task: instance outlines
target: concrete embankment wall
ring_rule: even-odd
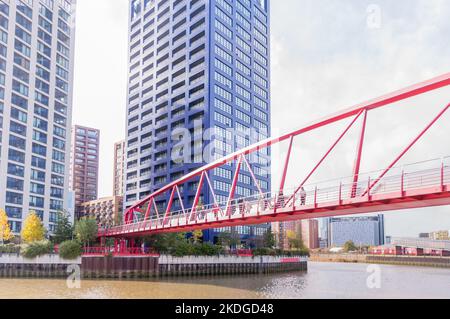
[[[436,257],[422,256],[418,257],[414,256],[383,256],[369,255],[347,254],[312,254],[309,261],[318,262],[333,262],[356,263],[381,264],[404,265],[409,266],[437,267],[442,268],[450,268],[450,258],[446,257]]]
[[[36,259],[27,259],[19,255],[13,254],[0,254],[0,277],[12,277],[35,278],[66,278],[72,270],[67,266],[72,265],[81,265],[81,258],[74,260],[66,260],[62,259],[57,255],[47,255],[35,258]]]
[[[450,268],[450,258],[446,257],[445,258],[437,257],[430,257],[396,256],[367,256],[366,261],[367,263],[390,264],[397,265],[420,266],[432,267],[443,268]]]
[[[265,274],[296,271],[307,271],[307,258],[290,258],[265,256],[257,257],[187,257],[179,258],[168,256],[161,256],[159,263],[159,276],[181,276],[204,275],[222,275],[245,274]]]
[[[193,276],[253,274],[264,274],[293,271],[307,271],[307,258],[259,257],[185,257],[179,258],[168,256],[156,257],[84,257],[82,261],[82,275],[86,278],[145,278],[162,277]]]
[[[153,277],[158,271],[158,257],[132,257],[90,256],[82,258],[81,271],[83,278],[109,278],[113,279],[116,278],[120,279],[125,278],[146,278]]]
[[[307,271],[307,259],[297,257],[293,258],[283,257],[235,257],[231,256],[209,257],[186,257],[178,258],[170,256],[151,257],[147,256],[118,257],[106,256],[94,256],[84,257],[69,261],[61,259],[56,255],[48,255],[29,260],[17,255],[2,254],[0,258],[0,277],[47,278],[66,278],[75,271],[77,267],[68,267],[72,265],[78,266],[82,277],[95,279],[99,278],[112,279],[143,278],[182,276],[233,275],[244,274],[265,274],[294,271]]]

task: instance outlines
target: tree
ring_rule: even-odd
[[[286,232],[290,249],[293,250],[302,250],[304,247],[303,241],[300,233],[297,233],[291,230],[290,230]]]
[[[167,233],[152,235],[144,238],[145,245],[151,247],[157,251],[161,253],[170,253],[174,251],[179,245],[184,245],[184,243],[187,243],[186,235],[185,231],[180,233]]]
[[[268,229],[266,233],[265,233],[263,238],[264,242],[264,247],[267,248],[273,248],[276,244],[275,237],[271,229]]]
[[[201,243],[203,238],[203,232],[200,230],[196,230],[192,232],[192,241],[197,244],[197,243]]]
[[[14,236],[12,232],[11,231],[8,221],[8,217],[5,211],[0,209],[0,243],[2,244],[6,241],[8,241],[14,238]]]
[[[77,238],[81,243],[89,246],[91,242],[93,242],[97,239],[98,231],[98,226],[96,220],[92,218],[85,218],[78,221],[75,226],[75,234]]]
[[[21,234],[22,240],[26,243],[30,243],[44,240],[46,232],[46,230],[41,220],[35,212],[31,211],[25,219],[23,228]]]
[[[239,234],[237,232],[234,227],[232,227],[230,232],[223,232],[219,234],[219,236],[218,240],[219,244],[225,247],[232,248],[234,248],[241,243]]]
[[[343,250],[344,248],[344,252],[348,252],[355,251],[358,249],[354,243],[354,242],[350,240],[348,241],[344,244]]]
[[[53,242],[56,244],[60,244],[65,241],[70,240],[72,239],[73,235],[73,227],[68,218],[69,214],[65,211],[60,211],[57,215],[57,222],[55,226],[55,231],[53,237]]]
[[[76,240],[68,240],[70,241],[65,241],[60,244],[59,249],[59,253],[60,257],[67,260],[71,260],[75,259],[80,256],[81,256],[82,252],[82,248],[80,243]]]

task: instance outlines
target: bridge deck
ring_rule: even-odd
[[[267,194],[262,198],[251,197],[242,199],[237,203],[231,206],[227,215],[224,204],[212,205],[199,209],[192,215],[190,210],[183,212],[174,213],[169,217],[161,217],[100,230],[99,236],[106,237],[134,237],[161,233],[178,232],[243,225],[252,225],[272,222],[296,220],[378,212],[435,206],[450,205],[450,166],[441,165],[434,168],[385,177],[371,191],[367,192],[370,178],[356,185],[339,183],[335,186],[328,187],[310,186],[304,195],[285,192],[283,196],[275,193]]]

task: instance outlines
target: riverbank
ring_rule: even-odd
[[[353,263],[376,264],[399,265],[406,266],[432,267],[437,268],[450,268],[450,258],[446,257],[433,257],[425,256],[421,257],[415,256],[386,256],[372,255],[350,254],[312,254],[309,260],[313,262],[322,262],[345,263]]]
[[[268,274],[286,272],[307,271],[307,257],[275,257],[269,256],[249,257],[227,256],[205,257],[183,257],[161,256],[157,257],[151,256],[87,256],[71,261],[62,260],[58,256],[50,255],[41,257],[31,260],[26,259],[18,255],[8,255],[2,254],[0,258],[0,277],[15,278],[64,278],[75,271],[79,270],[80,277],[90,279],[140,279],[166,277],[201,276],[242,275]]]

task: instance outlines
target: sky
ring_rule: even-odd
[[[370,0],[284,0],[271,2],[272,122],[272,136],[296,129],[307,123],[361,102],[450,71],[450,42],[448,38],[450,31],[450,0]],[[99,196],[112,195],[113,144],[125,137],[125,120],[127,73],[128,0],[78,0],[77,8],[73,123],[101,129],[100,171]],[[434,93],[411,99],[388,108],[370,113],[361,171],[371,171],[386,166],[448,101],[450,89],[446,88]],[[386,213],[386,234],[394,236],[417,236],[418,233],[450,228],[450,207],[442,207]],[[343,122],[301,138],[294,145],[293,155],[296,159],[290,168],[287,186],[296,184],[321,156],[348,122]],[[450,154],[450,135],[448,131],[450,115],[446,114],[428,134],[411,151],[400,164],[438,158]],[[355,153],[357,128],[357,123],[311,181],[318,181],[350,175]],[[274,163],[281,163],[287,147],[282,145],[274,153]],[[273,164],[273,183],[277,185],[280,167]]]

